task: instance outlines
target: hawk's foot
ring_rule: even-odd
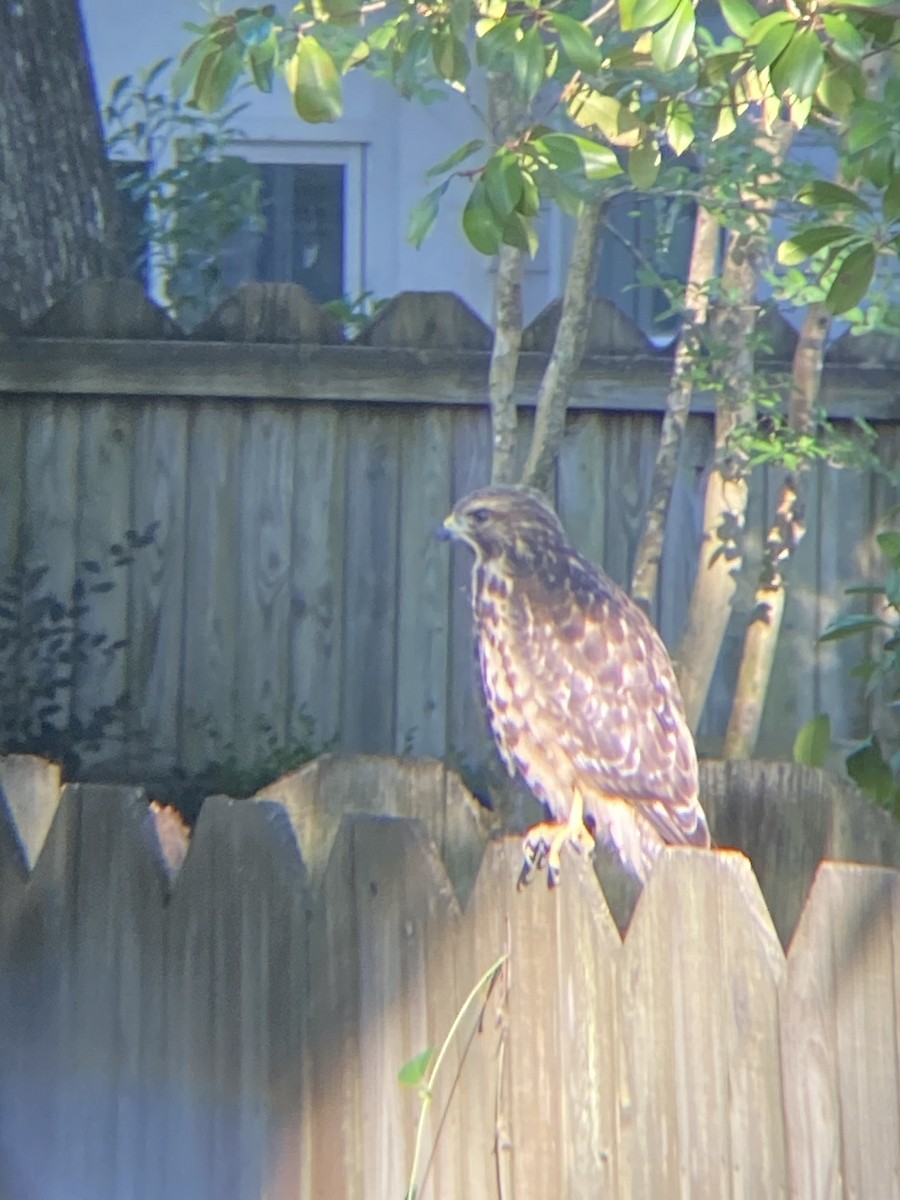
[[[523,842],[523,865],[516,886],[520,889],[529,883],[534,872],[541,870],[546,866],[548,887],[552,889],[559,885],[561,865],[560,857],[563,846],[568,842],[580,853],[591,853],[596,845],[593,836],[583,823],[581,803],[574,806],[568,822],[544,822],[533,827],[527,833]]]

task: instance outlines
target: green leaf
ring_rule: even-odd
[[[622,174],[622,169],[613,150],[587,139],[574,135],[553,133],[536,140],[533,144],[534,148],[559,170],[569,174],[578,174],[591,181],[611,178]]]
[[[892,565],[896,566],[900,565],[900,532],[894,531],[885,531],[877,534],[876,539],[883,554],[888,558]]]
[[[885,191],[882,203],[885,221],[894,222],[900,220],[900,175],[894,175]]]
[[[695,135],[692,108],[685,102],[674,102],[670,107],[668,119],[666,126],[666,137],[672,149],[677,156],[681,155],[694,143]]]
[[[402,1086],[418,1087],[424,1080],[434,1053],[435,1046],[431,1046],[416,1055],[405,1064],[398,1073],[398,1081]]]
[[[310,123],[334,122],[342,115],[342,98],[340,77],[332,58],[313,36],[304,36],[299,42],[296,51],[286,64],[285,71],[288,85],[293,95],[295,109],[301,118]]]
[[[758,19],[746,37],[747,46],[757,46],[763,41],[773,29],[783,25],[789,25],[792,31],[796,24],[796,18],[782,9]]]
[[[598,71],[603,61],[603,55],[595,43],[593,34],[590,29],[574,18],[560,13],[550,12],[547,18],[548,22],[556,31],[565,54],[575,68],[587,74],[592,74]]]
[[[524,216],[518,212],[512,212],[503,224],[502,239],[503,243],[526,252],[533,258],[538,246],[538,239],[533,226],[533,219]]]
[[[247,47],[258,46],[268,40],[273,30],[273,23],[271,17],[262,12],[256,12],[237,21],[235,26],[237,34],[242,43]]]
[[[731,30],[741,38],[746,37],[758,18],[758,13],[748,0],[720,0],[720,5],[723,17]]]
[[[874,273],[876,254],[874,244],[865,243],[850,251],[843,260],[826,298],[825,303],[830,312],[836,315],[845,312],[859,304],[868,291]]]
[[[233,40],[225,48],[206,57],[201,64],[196,77],[193,94],[193,101],[201,111],[209,113],[217,111],[222,107],[229,92],[241,71],[241,54]]]
[[[824,225],[804,229],[794,236],[780,243],[777,252],[777,260],[780,264],[790,266],[804,261],[826,246],[850,241],[854,234],[843,225]]]
[[[575,123],[585,128],[597,128],[612,145],[624,147],[635,147],[647,136],[645,123],[617,99],[596,90],[591,89],[576,96],[570,104],[569,113]]]
[[[277,40],[273,35],[269,40],[259,45],[252,46],[248,49],[247,58],[253,80],[258,89],[265,93],[269,93],[273,90],[274,76],[274,70],[277,54]]]
[[[406,238],[415,248],[419,248],[431,231],[437,216],[439,208],[439,203],[449,184],[449,179],[430,192],[415,204],[410,212],[407,225]]]
[[[825,71],[816,90],[816,97],[822,106],[831,113],[843,118],[849,115],[857,98],[856,93],[846,71],[842,69],[831,69]]]
[[[835,14],[823,13],[821,18],[824,29],[831,41],[836,53],[851,61],[858,61],[862,56],[866,47],[866,41],[845,14]]]
[[[449,25],[436,30],[432,42],[432,57],[438,75],[449,82],[462,81],[467,77],[470,67],[468,52],[463,42],[456,37]]]
[[[813,96],[821,78],[824,66],[824,50],[817,34],[811,29],[797,31],[783,52],[773,64],[770,73],[773,86],[779,95],[789,90],[802,101]]]
[[[882,753],[877,735],[873,734],[871,738],[846,757],[845,762],[849,776],[861,789],[871,796],[881,805],[890,806],[894,798],[895,784],[892,772]]]
[[[800,729],[795,739],[793,747],[793,759],[795,763],[821,768],[825,765],[831,741],[830,715],[822,713],[815,716]]]
[[[641,29],[661,24],[670,18],[681,0],[636,0],[631,16],[632,28]]]
[[[848,207],[860,212],[871,212],[870,205],[849,189],[833,183],[821,180],[809,183],[800,188],[795,197],[797,201],[811,206],[824,208],[833,207]]]
[[[476,47],[476,56],[479,63],[487,69],[496,70],[511,70],[512,57],[516,52],[522,20],[521,15],[501,20],[481,34],[477,34]]]
[[[484,143],[482,139],[473,139],[457,149],[442,161],[429,169],[426,173],[426,178],[433,178],[451,170],[483,147]]]
[[[480,253],[490,256],[498,253],[502,240],[502,225],[490,202],[483,179],[479,179],[475,184],[463,211],[462,221],[464,230],[469,241]]]
[[[694,11],[691,0],[680,0],[670,19],[653,33],[651,41],[651,52],[653,60],[658,69],[662,71],[670,71],[679,65],[686,57],[692,45],[696,26]]]
[[[200,40],[190,45],[181,57],[179,64],[172,76],[171,87],[174,96],[179,100],[188,90],[193,88],[200,67],[206,57],[214,53],[213,44],[205,40]],[[124,77],[117,83],[127,85],[129,77]]]
[[[496,214],[503,219],[509,216],[520,202],[523,190],[523,172],[517,157],[509,151],[501,151],[488,161],[482,177],[489,201]]]
[[[540,197],[536,182],[530,173],[523,171],[521,176],[522,184],[522,194],[517,205],[517,211],[526,217],[532,218],[537,216],[540,211]]]
[[[628,173],[631,180],[637,188],[644,190],[651,187],[655,183],[661,164],[661,154],[658,146],[652,139],[648,139],[632,149],[629,154],[628,163]]]
[[[771,67],[785,49],[792,39],[794,32],[793,24],[789,18],[787,22],[783,21],[773,24],[769,30],[754,49],[754,65],[758,71]],[[760,26],[768,18],[764,18],[759,22]],[[783,14],[772,14],[772,16],[780,16]]]
[[[544,81],[546,66],[544,46],[537,26],[533,25],[523,36],[516,46],[512,61],[513,73],[520,95],[528,104],[532,100]]]
[[[879,628],[889,627],[886,621],[871,614],[848,614],[833,621],[818,639],[818,643],[840,640]]]

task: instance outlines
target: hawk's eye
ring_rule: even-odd
[[[490,510],[486,508],[477,508],[472,511],[471,518],[474,523],[478,525],[483,525],[489,520],[490,514]]]

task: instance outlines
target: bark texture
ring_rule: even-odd
[[[734,430],[755,418],[753,336],[757,314],[756,292],[766,256],[771,203],[753,184],[743,192],[748,217],[744,226],[729,235],[722,275],[722,302],[713,319],[713,333],[720,364],[720,386],[716,407],[714,460],[707,484],[700,560],[675,665],[690,727],[697,730],[729,619],[742,561],[742,543],[748,496],[747,460],[730,445]],[[771,175],[779,171],[795,131],[786,123],[780,123],[771,134],[760,133],[758,141],[765,149]],[[771,176],[759,178],[760,186]]]
[[[669,506],[678,463],[683,434],[690,408],[693,386],[689,368],[699,350],[699,330],[706,324],[709,298],[709,284],[714,277],[717,264],[720,223],[713,214],[702,206],[697,209],[685,297],[684,317],[677,341],[673,367],[651,487],[650,499],[635,560],[631,591],[633,599],[649,612],[656,592]]]
[[[513,395],[522,337],[523,312],[522,297],[523,251],[504,244],[500,249],[495,289],[495,327],[489,374],[489,390],[492,436],[492,457],[491,480],[494,484],[514,483],[517,467],[517,410]]]
[[[78,0],[0,0],[0,264],[4,280],[4,305],[24,323],[39,315],[68,288],[87,279],[121,272],[122,262],[117,250],[115,190],[105,150]]]
[[[522,475],[522,483],[546,492],[549,487],[553,465],[564,435],[566,410],[575,376],[581,363],[592,306],[597,267],[597,254],[603,199],[597,198],[586,204],[576,224],[560,319],[550,360],[545,371],[537,399],[533,437]]]
[[[769,531],[751,619],[746,631],[733,704],[725,737],[724,758],[746,759],[751,757],[757,744],[786,601],[784,573],[805,533],[805,506],[803,498],[803,469],[785,475],[774,520]],[[814,408],[819,392],[830,317],[823,304],[813,304],[807,310],[793,359],[789,425],[795,433],[808,433],[814,425]]]

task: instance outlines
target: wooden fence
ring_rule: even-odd
[[[60,784],[56,770],[37,760],[0,761],[0,1194],[7,1200],[335,1200],[403,1200],[412,1162],[419,1096],[396,1081],[401,1065],[444,1038],[472,985],[503,953],[509,956],[481,1016],[469,1012],[433,1090],[420,1166],[419,1200],[595,1200],[773,1200],[898,1200],[900,1184],[900,873],[885,866],[818,862],[824,856],[900,866],[900,828],[839,782],[804,768],[705,764],[704,797],[720,845],[750,835],[753,866],[739,851],[668,851],[655,869],[623,941],[589,864],[567,854],[561,888],[514,890],[520,852],[516,838],[483,842],[476,805],[441,763],[325,758],[276,783],[257,801],[207,800],[180,873],[167,866],[152,813],[137,789]]]
[[[292,286],[246,286],[192,339],[184,339],[133,284],[88,285],[24,333],[0,340],[0,579],[16,557],[49,564],[48,584],[65,596],[82,561],[99,560],[127,529],[156,524],[156,542],[137,556],[128,584],[92,597],[86,628],[130,641],[124,657],[109,663],[100,656],[79,674],[71,704],[81,718],[128,687],[135,712],[128,746],[139,746],[142,771],[153,756],[195,767],[235,746],[242,757],[264,752],[269,732],[282,742],[304,735],[303,713],[312,718],[319,747],[336,737],[345,750],[430,755],[478,762],[484,757],[484,730],[473,692],[467,555],[431,538],[455,498],[489,478],[489,426],[484,402],[490,332],[452,296],[401,296],[354,345]],[[670,363],[606,302],[598,302],[587,357],[578,381],[556,478],[557,507],[575,543],[627,583],[650,482]],[[871,577],[876,528],[897,497],[873,476],[819,467],[809,478],[808,530],[795,561],[782,641],[763,725],[762,754],[784,755],[800,725],[818,711],[830,711],[837,739],[857,737],[865,727],[865,701],[846,675],[858,652],[845,644],[816,647],[815,638],[846,603],[843,587]],[[654,616],[670,645],[677,641],[692,583],[712,434],[709,397],[700,396],[684,442]],[[863,416],[877,421],[885,461],[900,462],[898,369],[869,362],[847,364],[838,353],[826,372],[823,401],[839,422]],[[752,589],[741,592],[701,729],[702,743],[713,749],[724,730]],[[527,331],[519,384],[523,447],[553,322],[552,312]],[[759,472],[751,499],[748,559],[752,581],[778,480]]]

